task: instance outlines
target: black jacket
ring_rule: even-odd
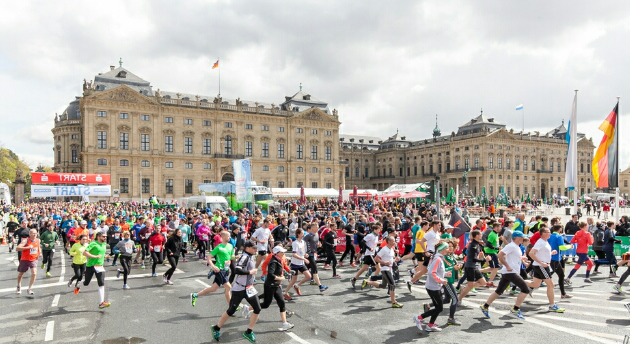
[[[171,252],[172,253],[174,257],[179,257],[180,255],[182,245],[181,238],[175,235],[168,238],[166,243],[165,245],[166,257],[167,257],[171,256]]]
[[[284,270],[282,262],[274,255],[273,255],[267,267],[267,276],[265,282],[266,285],[276,287],[280,286],[281,282],[276,280],[275,277],[279,277],[283,275]]]

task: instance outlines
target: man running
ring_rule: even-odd
[[[392,305],[392,308],[402,308],[403,304],[397,301],[395,297],[395,282],[392,273],[392,266],[400,260],[396,255],[395,249],[396,243],[394,236],[388,236],[386,239],[387,246],[383,247],[374,257],[377,263],[381,265],[381,269],[382,279],[380,283],[375,281],[364,280],[361,287],[362,290],[368,285],[383,288],[388,288],[388,291]]]
[[[232,287],[229,281],[229,270],[230,262],[233,258],[234,251],[234,247],[229,243],[230,239],[230,234],[223,230],[220,234],[222,241],[222,243],[216,246],[210,253],[207,259],[207,262],[213,272],[215,277],[212,286],[205,288],[198,293],[191,293],[191,305],[194,307],[199,296],[203,296],[212,293],[222,286],[224,287],[225,293],[225,297],[229,305],[230,302],[230,291]],[[216,263],[211,262],[213,257],[216,257]]]
[[[43,256],[41,268],[44,269],[46,266],[46,277],[51,277],[50,271],[52,264],[55,251],[55,242],[59,239],[58,234],[54,231],[55,223],[51,221],[46,224],[46,230],[41,234],[40,238],[42,246],[42,256]]]
[[[292,287],[294,287],[297,295],[302,296],[301,287],[306,281],[310,280],[311,276],[305,265],[311,264],[306,256],[306,245],[303,239],[304,235],[302,228],[298,228],[296,231],[296,239],[292,243],[292,255],[290,268],[294,272],[287,288],[284,296],[286,300],[291,300],[293,298],[288,294]],[[300,272],[304,276],[300,282],[296,284]]]
[[[28,295],[33,295],[32,287],[36,279],[37,271],[37,261],[41,255],[41,244],[40,239],[37,238],[37,229],[30,229],[29,236],[25,239],[23,239],[16,249],[20,255],[20,260],[17,271],[18,271],[17,284],[17,294],[21,294],[21,284],[23,276],[30,268],[31,271],[31,277],[29,283],[29,287],[27,291]]]
[[[366,250],[363,260],[363,264],[359,270],[351,280],[351,284],[354,289],[356,281],[359,276],[365,272],[369,268],[375,267],[376,269],[375,274],[379,274],[380,269],[380,265],[378,265],[374,259],[374,256],[376,252],[376,249],[380,243],[378,239],[382,229],[382,223],[374,223],[372,228],[372,232],[365,237],[364,242],[365,240]]]
[[[103,266],[106,255],[106,233],[98,231],[95,234],[95,240],[90,243],[83,253],[88,259],[86,265],[85,279],[83,283],[84,286],[88,286],[93,276],[96,276],[98,285],[99,297],[100,302],[98,307],[101,309],[108,307],[112,304],[105,301],[105,290],[104,286],[105,278],[105,270]]]
[[[520,307],[526,297],[529,293],[529,288],[527,284],[519,274],[521,264],[529,261],[523,255],[519,245],[521,245],[525,236],[522,231],[515,231],[512,235],[512,242],[507,245],[498,253],[498,259],[502,266],[501,271],[501,278],[495,291],[489,297],[484,305],[480,306],[482,313],[488,318],[490,318],[489,311],[489,307],[506,289],[511,283],[517,286],[521,291],[516,300],[514,305],[510,310],[510,314],[522,320],[524,319]]]
[[[411,291],[411,286],[419,280],[422,276],[428,272],[428,266],[430,262],[431,257],[435,251],[435,247],[438,243],[440,239],[439,228],[440,230],[441,221],[433,220],[427,232],[423,236],[419,243],[419,245],[423,248],[424,252],[424,261],[419,270],[415,272],[411,280],[407,282],[407,287],[410,293]]]
[[[243,333],[243,337],[253,343],[256,339],[253,329],[258,319],[261,309],[259,299],[257,295],[258,291],[254,288],[253,284],[257,271],[253,257],[256,252],[256,243],[248,239],[244,244],[244,249],[243,253],[236,263],[235,271],[236,277],[234,287],[232,290],[232,297],[229,301],[229,307],[227,311],[223,313],[218,323],[211,328],[213,338],[219,342],[221,328],[227,321],[237,310],[244,298],[251,306],[243,306],[242,310],[243,317],[249,317],[248,329]],[[250,312],[250,307],[254,309]]]
[[[316,261],[317,257],[316,253],[319,245],[319,237],[317,233],[318,229],[318,225],[315,223],[311,223],[308,227],[308,233],[304,237],[304,241],[306,245],[306,252],[305,256],[308,260],[308,264],[307,264],[312,276],[312,280],[311,284],[317,284],[321,293],[325,291],[329,288],[326,286],[321,284],[318,274],[317,265]]]
[[[473,230],[470,234],[471,240],[467,250],[467,256],[464,265],[464,273],[466,276],[467,283],[464,289],[460,291],[459,299],[460,303],[466,295],[474,288],[479,287],[486,286],[486,282],[480,270],[479,263],[489,262],[491,258],[488,256],[484,258],[483,252],[481,250],[482,240],[481,242],[482,234],[479,230]]]
[[[270,223],[269,219],[265,218],[261,226],[252,234],[251,239],[253,241],[257,244],[257,248],[258,252],[256,259],[256,270],[260,265],[266,258],[268,253],[268,249],[269,239],[271,235],[269,228]]]

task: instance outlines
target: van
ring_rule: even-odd
[[[218,209],[224,212],[228,211],[230,209],[226,199],[220,196],[190,196],[186,201],[186,208],[206,209],[212,212],[217,209]]]

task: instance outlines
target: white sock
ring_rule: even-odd
[[[101,303],[103,303],[105,298],[105,291],[104,286],[100,286],[99,289],[100,304]]]

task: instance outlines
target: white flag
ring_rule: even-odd
[[[568,144],[568,148],[565,178],[565,187],[570,191],[574,190],[577,186],[577,139],[577,122],[576,118],[577,98],[577,92],[576,92],[573,103],[571,116],[568,125],[566,136],[566,140]]]

